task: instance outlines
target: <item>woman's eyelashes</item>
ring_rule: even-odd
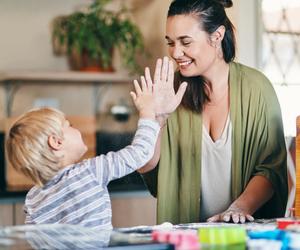
[[[167,41],[167,46],[172,47],[174,47],[175,43],[171,41]]]
[[[185,47],[188,47],[191,43],[191,41],[180,41],[180,44]],[[176,46],[175,45],[175,43],[171,41],[167,41],[167,46],[172,47]]]
[[[182,45],[186,47],[187,47],[192,43],[190,42],[182,42]]]
[[[184,38],[180,40],[181,45],[185,46],[185,47],[189,46],[192,42],[190,38]]]

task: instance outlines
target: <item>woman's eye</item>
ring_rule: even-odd
[[[167,46],[172,47],[174,46],[174,43],[171,42],[167,42]]]
[[[190,44],[190,42],[183,42],[182,45],[185,46],[189,46]]]

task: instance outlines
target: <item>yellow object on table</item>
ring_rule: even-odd
[[[210,227],[200,228],[198,231],[199,236],[199,240],[201,244],[218,245],[226,245],[239,244],[246,243],[247,236],[245,228],[238,226],[219,227],[215,226],[217,227]]]

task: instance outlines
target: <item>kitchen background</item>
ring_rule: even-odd
[[[69,70],[67,56],[54,55],[51,37],[51,25],[54,18],[60,15],[68,14],[89,4],[92,0],[0,0],[0,80],[8,75],[12,76],[9,81],[0,82],[0,140],[4,138],[8,123],[15,117],[33,107],[45,105],[56,107],[75,119],[89,140],[91,152],[101,153],[119,148],[129,143],[136,124],[137,117],[129,95],[133,78],[121,64],[119,55],[115,53],[113,62],[116,76],[113,80],[89,79],[74,83],[57,78],[54,85],[52,78]],[[295,118],[300,112],[299,88],[300,84],[300,18],[295,14],[300,12],[300,0],[234,0],[233,8],[228,9],[228,13],[236,28],[238,52],[237,61],[263,70],[273,82],[280,100],[285,121],[286,136],[295,136]],[[156,59],[168,54],[164,39],[166,14],[171,0],[116,0],[111,2],[111,8],[117,8],[124,2],[131,11],[131,18],[139,27],[143,33],[145,45],[149,55],[139,61],[140,67],[150,66],[153,72]],[[113,214],[113,225],[119,227],[143,224],[155,224],[155,210],[156,202],[146,190],[140,178],[136,173],[111,186]],[[9,185],[22,190],[22,181],[5,165],[3,149],[1,147],[0,189],[0,225],[17,224],[23,223],[22,204],[24,200],[24,192],[14,192],[12,196],[6,192]],[[127,120],[112,115],[112,111],[121,107],[130,113]],[[46,75],[42,80],[23,80],[32,73]]]

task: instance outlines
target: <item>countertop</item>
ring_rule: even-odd
[[[140,226],[128,228],[116,228],[113,230],[100,230],[74,225],[55,224],[49,225],[30,225],[16,226],[0,227],[0,249],[16,249],[20,250],[39,249],[95,249],[132,250],[138,249],[143,250],[175,250],[173,245],[165,243],[160,243],[152,241],[151,233],[155,230],[160,230],[172,232],[184,232],[183,230],[195,231],[209,227],[219,228],[222,233],[226,227],[244,228],[247,232],[249,237],[245,238],[246,242],[239,244],[214,245],[210,244],[202,244],[201,249],[245,250],[270,249],[278,249],[279,244],[288,244],[291,249],[300,249],[300,227],[293,232],[290,231],[288,236],[289,242],[286,242],[279,238],[270,237],[269,231],[273,235],[282,236],[288,232],[278,230],[275,220],[258,220],[255,222],[248,223],[241,225],[237,225],[225,223],[196,223],[173,225],[170,223],[164,223],[160,225],[150,226]],[[268,237],[263,241],[259,238],[252,238],[255,232]],[[276,240],[277,247],[274,248],[274,240]]]
[[[169,244],[163,244],[152,242],[151,237],[146,235],[142,236],[131,236],[125,233],[108,230],[109,231],[92,229],[74,225],[53,224],[51,225],[26,225],[22,226],[0,227],[0,249],[16,249],[20,250],[39,249],[85,249],[83,250],[92,249],[103,249],[124,250],[128,249],[136,250],[134,249],[147,250],[174,250],[174,246]]]

